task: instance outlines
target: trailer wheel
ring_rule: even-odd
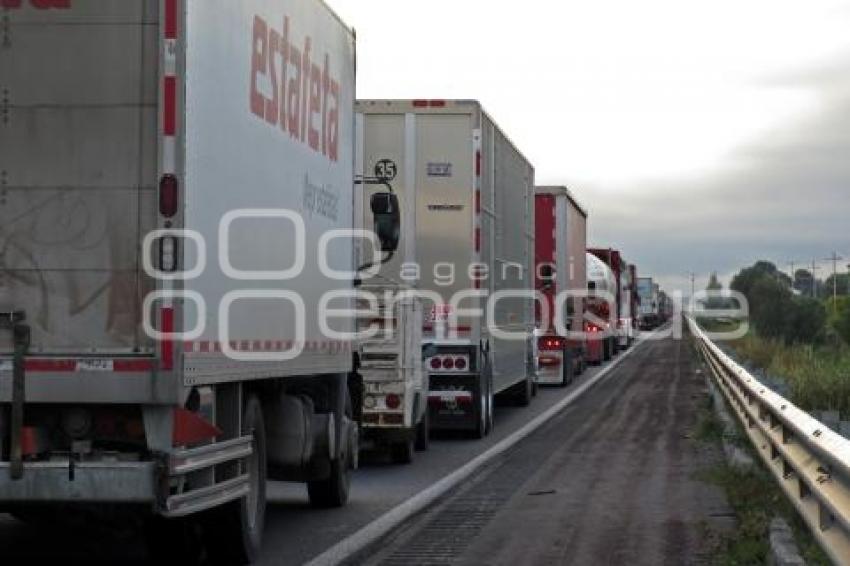
[[[415,450],[420,452],[428,450],[430,442],[430,417],[429,415],[430,411],[426,408],[416,428]]]
[[[349,453],[354,449],[349,443],[340,441],[340,445],[338,457],[330,463],[330,474],[328,478],[321,480],[307,481],[308,496],[312,506],[320,508],[331,508],[342,507],[347,503],[349,496],[353,453]],[[345,401],[345,407],[344,412],[349,426],[355,426],[351,420],[352,410],[352,404],[349,396]],[[352,435],[347,432],[340,437],[347,439]]]
[[[243,413],[242,434],[252,436],[252,453],[245,462],[250,490],[248,495],[211,512],[206,522],[207,546],[211,549],[210,557],[214,562],[222,564],[249,564],[257,560],[261,547],[265,516],[266,502],[266,436],[261,404],[256,395],[250,395],[246,400]]]
[[[574,381],[575,369],[571,351],[565,348],[562,357],[562,372],[561,381],[558,385],[561,387],[565,387]]]
[[[488,434],[494,430],[495,426],[495,419],[494,412],[495,399],[493,383],[492,367],[488,356],[484,366],[485,383],[487,395],[486,416],[486,430],[485,434]]]
[[[479,439],[485,438],[488,432],[487,421],[488,423],[487,408],[487,390],[486,381],[483,376],[479,376],[478,400],[477,417],[476,426],[473,432],[474,438]]]

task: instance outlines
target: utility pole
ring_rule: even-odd
[[[816,272],[819,268],[817,266],[817,260],[812,260],[812,269],[811,276],[812,282],[811,286],[812,292],[812,298],[817,298],[817,285]]]
[[[795,289],[796,279],[796,272],[795,267],[802,262],[795,260],[789,260],[791,280],[792,282],[792,290]]]
[[[836,307],[837,297],[837,262],[843,259],[841,256],[838,256],[837,252],[833,251],[830,258],[826,258],[826,261],[832,261],[833,271],[833,309],[837,308]]]
[[[693,272],[688,272],[687,275],[689,276],[691,284],[691,301],[693,301],[693,298],[695,294],[695,280],[696,274]]]

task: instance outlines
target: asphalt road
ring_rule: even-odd
[[[685,437],[693,419],[691,396],[702,394],[699,381],[692,376],[684,349],[672,342],[640,344],[632,355],[567,410],[474,479],[463,490],[489,484],[483,478],[518,459],[523,465],[515,469],[512,482],[501,481],[503,497],[496,503],[488,499],[489,512],[476,515],[487,523],[466,539],[463,553],[451,559],[479,563],[494,563],[490,550],[498,547],[505,562],[528,557],[539,563],[551,563],[554,550],[543,551],[548,543],[530,544],[535,540],[547,540],[556,547],[570,549],[564,556],[591,561],[605,549],[604,540],[597,540],[595,524],[606,532],[619,533],[632,542],[607,549],[619,552],[648,552],[647,557],[659,555],[655,548],[634,548],[642,529],[655,528],[646,519],[678,521],[663,528],[681,537],[668,543],[696,554],[690,521],[705,515],[704,510],[723,507],[718,495],[688,479],[696,464]],[[377,455],[365,455],[354,478],[351,502],[342,510],[316,510],[309,507],[303,485],[276,483],[269,485],[265,545],[260,564],[302,564],[467,463],[552,406],[600,370],[593,368],[568,388],[543,388],[530,407],[497,406],[495,433],[480,441],[459,436],[439,438],[409,466],[398,466]],[[69,523],[29,525],[0,514],[0,557],[15,563],[35,563],[46,560],[85,562],[145,561],[147,555],[137,528],[130,520],[118,532],[82,518]],[[528,523],[534,525],[535,536],[506,537]],[[425,515],[429,518],[456,499],[451,498]],[[391,546],[372,561],[392,557]],[[417,523],[399,532],[424,528]]]
[[[706,398],[704,379],[695,373],[689,343],[667,340],[646,343],[592,390],[496,462],[487,467],[449,497],[365,553],[356,562],[369,565],[452,564],[466,565],[567,564],[709,564],[709,533],[729,529],[733,521],[721,490],[700,480],[699,472],[713,465],[719,456],[716,451],[692,439],[700,404]]]

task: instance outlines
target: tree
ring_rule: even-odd
[[[723,309],[728,308],[729,301],[721,295],[723,287],[718,278],[716,272],[713,272],[710,277],[706,290],[708,293],[708,297],[704,304],[707,309]]]
[[[747,293],[740,291],[747,297],[750,304],[751,318],[756,329],[763,337],[778,339],[785,339],[789,321],[789,313],[792,307],[792,296],[790,288],[781,283],[769,275],[759,274]]]
[[[754,286],[764,277],[770,278],[776,281],[783,287],[790,288],[792,283],[791,278],[786,274],[779,271],[773,263],[766,261],[758,261],[752,266],[744,269],[737,274],[733,279],[730,286],[731,289],[744,295],[752,305],[754,301],[751,293]]]
[[[840,273],[835,276],[829,275],[823,283],[824,294],[831,297],[833,292],[833,282],[835,279],[837,295],[850,295],[850,275],[844,273]]]

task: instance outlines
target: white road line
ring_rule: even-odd
[[[575,401],[608,374],[630,355],[645,341],[650,338],[651,334],[638,339],[631,348],[561,400],[518,430],[475,458],[429,487],[405,501],[308,562],[306,566],[330,566],[339,564],[355,555],[386,535],[417,513],[421,511],[461,483],[482,467],[524,439]]]

